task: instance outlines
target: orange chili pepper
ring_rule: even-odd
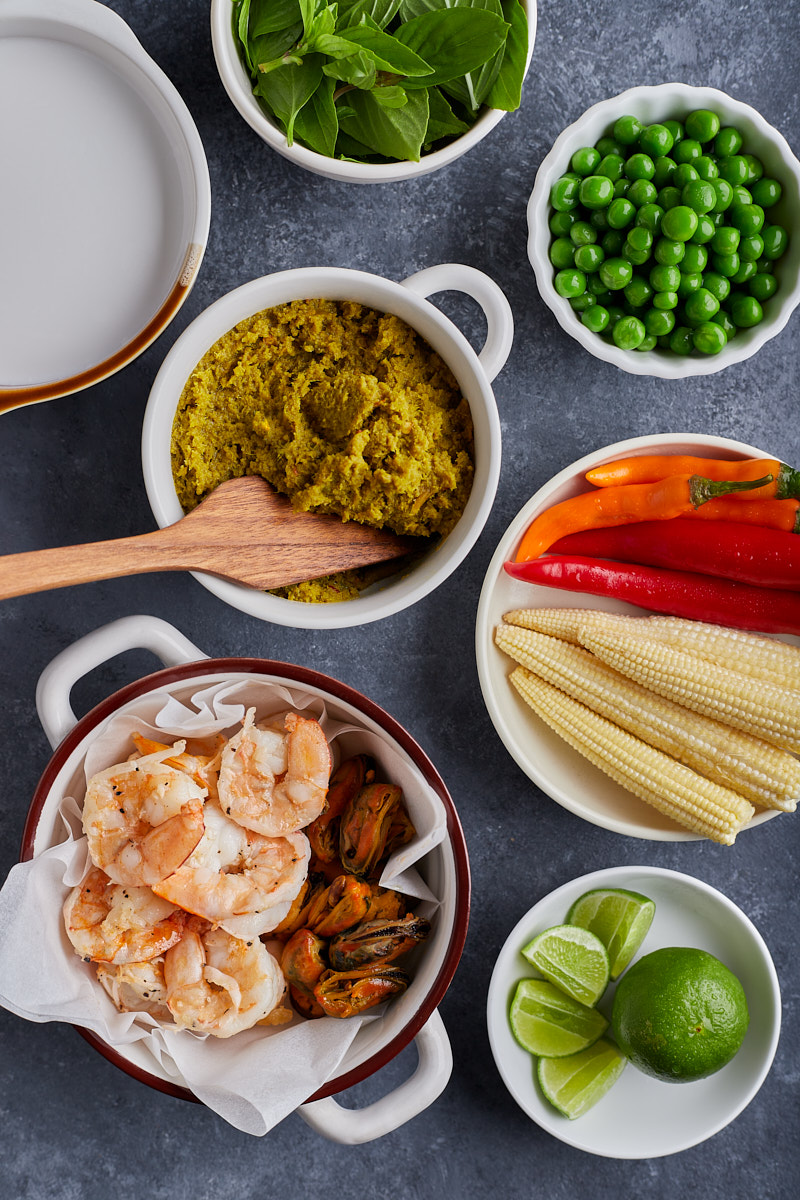
[[[750,497],[724,496],[709,501],[701,507],[686,514],[691,517],[709,520],[730,521],[752,524],[793,533],[800,533],[800,499],[750,499]],[[760,489],[749,495],[758,496]]]
[[[751,491],[770,482],[770,476],[748,481],[715,481],[696,475],[674,475],[652,483],[623,485],[585,492],[552,506],[534,519],[524,535],[516,555],[516,561],[521,562],[540,557],[555,541],[569,533],[648,520],[660,520],[689,515],[714,498],[740,491]]]
[[[729,460],[680,455],[645,455],[621,459],[592,469],[584,476],[590,484],[601,488],[658,481],[672,475],[697,474],[715,481],[734,480],[755,480],[770,473],[772,480],[764,495],[781,499],[789,497],[800,498],[800,472],[776,459],[760,458]],[[761,492],[756,490],[751,498],[760,498]]]

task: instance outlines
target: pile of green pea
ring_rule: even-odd
[[[683,119],[645,125],[632,115],[620,116],[609,135],[571,155],[570,169],[551,186],[549,227],[553,237],[549,253],[556,291],[569,302],[585,326],[625,350],[647,351],[659,347],[679,355],[719,353],[738,330],[753,327],[763,319],[763,305],[779,290],[773,264],[786,250],[789,235],[782,225],[769,222],[769,210],[782,198],[781,183],[765,175],[762,161],[743,150],[743,139],[737,128],[723,127],[717,113],[698,109]]]

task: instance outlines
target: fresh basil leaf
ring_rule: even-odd
[[[300,22],[286,29],[251,40],[250,51],[252,59],[252,75],[256,80],[260,77],[259,64],[272,62],[282,57],[288,50],[297,45],[298,41],[302,35],[302,26]]]
[[[373,54],[376,62],[381,70],[407,77],[429,77],[431,72],[431,67],[422,53],[409,48],[398,36],[404,27],[401,26],[396,37],[366,23],[340,30],[338,35]]]
[[[385,29],[397,13],[401,4],[401,0],[340,0],[338,7],[338,23],[340,27],[358,25],[363,14],[369,15],[379,28]]]
[[[376,65],[372,57],[364,51],[359,51],[347,57],[325,64],[322,71],[326,76],[363,90],[369,90],[373,88],[377,75]]]
[[[307,51],[317,51],[317,42],[322,38],[333,35],[336,24],[336,5],[331,5],[320,10],[314,17],[306,31],[305,39]]]
[[[317,8],[317,0],[298,0],[305,35],[307,35],[311,27]]]
[[[337,158],[355,162],[374,162],[378,157],[369,147],[343,133],[340,129],[335,152]]]
[[[256,86],[257,93],[261,96],[284,127],[289,145],[293,143],[293,128],[297,114],[307,102],[319,86],[323,78],[322,70],[323,60],[320,55],[308,55],[301,63],[284,65],[260,76]]]
[[[408,101],[408,96],[404,88],[397,85],[383,85],[373,88],[371,94],[376,102],[383,107],[388,108],[402,108]]]
[[[434,87],[429,90],[429,118],[424,141],[425,148],[443,138],[456,137],[467,131],[471,127],[456,116],[446,98],[439,89]]]
[[[503,7],[505,19],[510,25],[499,73],[496,80],[486,98],[486,102],[490,107],[506,111],[513,111],[520,107],[522,86],[525,74],[529,44],[529,33],[526,13],[519,0],[504,0]]]
[[[402,21],[406,22],[424,13],[455,6],[449,0],[401,0],[399,12]]]
[[[409,95],[407,104],[398,109],[385,108],[376,102],[372,93],[356,91],[348,94],[348,104],[355,112],[355,117],[339,117],[340,128],[346,134],[361,142],[375,152],[397,160],[419,161],[420,153],[427,126],[429,109],[427,91],[419,91]]]
[[[247,0],[243,7],[249,8],[249,20],[246,31],[252,39],[282,30],[299,22],[301,17],[299,0]]]
[[[338,133],[338,123],[337,110],[334,98],[335,83],[333,79],[326,78],[296,115],[294,129],[295,136],[311,149],[328,157],[333,157]]]
[[[459,7],[429,12],[414,18],[398,28],[395,37],[411,49],[423,55],[434,71],[420,80],[409,79],[405,86],[416,88],[441,84],[474,71],[494,56],[504,43],[508,28],[505,22],[494,13],[478,9]]]

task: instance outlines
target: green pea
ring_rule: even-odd
[[[743,142],[742,136],[737,129],[730,127],[725,127],[720,129],[714,140],[714,152],[719,157],[724,157],[738,154]]]
[[[668,155],[673,146],[674,141],[672,133],[664,124],[655,123],[643,128],[639,138],[639,143],[642,151],[654,158]]]
[[[624,295],[629,304],[634,308],[641,308],[650,302],[654,293],[652,287],[640,276],[635,275],[629,284],[624,288]]]
[[[730,255],[737,251],[741,236],[740,231],[732,226],[728,225],[723,225],[716,229],[711,242],[711,248],[714,253],[720,255]]]
[[[763,253],[764,247],[763,239],[758,233],[740,238],[738,250],[741,260],[756,263]]]
[[[596,305],[597,301],[596,297],[586,290],[585,292],[575,297],[570,297],[569,302],[574,311],[581,313]]]
[[[699,177],[704,180],[709,182],[718,178],[719,173],[719,169],[716,162],[710,155],[704,154],[693,163]]]
[[[598,271],[601,264],[605,258],[602,248],[593,244],[587,244],[578,248],[574,254],[574,266],[580,270],[588,274]]]
[[[600,244],[607,258],[619,256],[621,252],[624,242],[623,236],[618,231],[610,231],[602,237]]]
[[[758,260],[757,267],[758,273],[772,274],[774,270],[774,263],[763,255],[759,261]]]
[[[550,196],[550,206],[559,211],[567,211],[576,207],[579,199],[579,185],[575,177],[563,176],[552,185]]]
[[[572,171],[583,177],[591,175],[601,160],[601,154],[595,147],[584,147],[577,150],[572,156],[570,163]]]
[[[748,287],[750,294],[762,304],[773,296],[778,289],[778,285],[777,281],[773,275],[758,273],[748,281]]]
[[[681,204],[666,211],[662,220],[662,230],[665,236],[673,240],[688,241],[696,231],[699,218],[693,209]]]
[[[644,179],[637,179],[632,182],[626,194],[627,198],[638,207],[655,202],[659,191],[651,181]]]
[[[633,222],[637,209],[629,199],[620,196],[612,201],[607,211],[608,224],[611,228],[616,230],[623,229]]]
[[[673,150],[673,157],[677,163],[689,163],[701,157],[703,153],[701,144],[695,139],[684,137]]]
[[[680,264],[680,268],[682,272],[691,273],[701,272],[705,270],[708,259],[708,253],[702,245],[691,243],[685,243],[685,252]]]
[[[600,278],[599,273],[595,272],[588,275],[587,282],[587,290],[597,297],[608,296],[608,289]]]
[[[780,183],[773,179],[764,177],[755,183],[751,190],[753,201],[765,209],[771,207],[780,200],[782,193],[782,188]]]
[[[621,257],[612,257],[605,260],[599,268],[601,279],[610,290],[617,291],[624,289],[633,277],[633,269],[630,262]]]
[[[579,201],[585,208],[596,209],[608,206],[613,198],[613,184],[609,177],[601,174],[596,174],[585,177],[579,186]]]
[[[712,323],[717,324],[722,328],[726,336],[728,342],[735,336],[737,329],[729,315],[724,309],[720,309],[720,311],[711,319]]]
[[[654,256],[659,264],[670,266],[674,266],[681,262],[685,254],[687,243],[668,239],[662,236],[656,242],[654,248]]]
[[[655,235],[659,232],[664,211],[658,204],[652,203],[648,203],[641,206],[636,214],[635,223],[638,226],[643,226]]]
[[[575,246],[581,246],[594,243],[598,240],[598,233],[589,222],[578,220],[571,227],[569,233],[569,237]]]
[[[632,180],[641,180],[639,179],[651,180],[655,172],[655,168],[653,160],[650,156],[644,153],[639,152],[630,156],[625,163],[625,175]]]
[[[656,292],[653,298],[653,305],[655,309],[666,311],[674,310],[677,306],[679,302],[679,298],[677,292],[673,291]]]
[[[608,230],[607,209],[597,209],[590,212],[589,219],[590,224],[596,231],[603,232]]]
[[[732,155],[729,157],[721,158],[719,164],[719,171],[720,177],[724,179],[732,185],[741,185],[747,182],[749,175],[748,165],[743,157],[739,155]]]
[[[682,189],[687,183],[699,180],[699,175],[694,166],[690,163],[682,163],[676,166],[673,178],[671,181],[672,185]]]
[[[670,336],[669,347],[672,352],[679,355],[684,356],[691,354],[693,347],[693,331],[689,328],[685,326],[676,326]]]
[[[703,285],[720,303],[727,298],[731,290],[731,284],[728,278],[713,271],[706,271],[703,276]]]
[[[709,214],[699,214],[697,230],[690,240],[692,243],[701,244],[705,244],[712,240],[717,227]]]
[[[554,281],[555,289],[560,296],[570,299],[578,296],[584,293],[586,289],[586,277],[583,272],[573,268],[568,268],[557,271]]]
[[[549,255],[550,261],[557,270],[561,270],[574,265],[574,257],[575,247],[573,242],[569,238],[561,237],[554,240],[550,246]]]
[[[637,352],[646,352],[655,348],[657,344],[657,339],[655,336],[646,334],[642,341],[635,348]]]
[[[635,116],[629,115],[623,115],[614,123],[613,130],[613,137],[619,143],[625,146],[633,145],[639,138],[644,128],[643,124]]]
[[[699,180],[688,182],[682,189],[682,204],[689,207],[696,213],[707,213],[714,207],[716,200],[716,194],[712,184]]]
[[[729,254],[712,253],[711,258],[711,263],[713,271],[730,279],[735,275],[738,270],[740,265],[740,261],[738,253],[734,252]]]
[[[602,333],[609,325],[610,321],[610,317],[607,309],[599,304],[585,310],[581,315],[581,323],[592,332],[597,333]]]
[[[652,268],[648,276],[650,284],[656,292],[676,292],[681,281],[681,273],[677,266],[665,265],[661,264]]]
[[[663,209],[668,210],[675,207],[681,203],[681,190],[674,186],[668,185],[659,190],[657,194],[657,202]]]
[[[667,156],[661,156],[654,159],[654,173],[652,181],[657,188],[661,188],[671,183],[673,177],[677,169],[677,167],[673,159]]]
[[[622,178],[624,170],[624,159],[621,155],[609,154],[602,158],[595,171],[595,175],[608,178],[614,183]]]
[[[732,204],[752,204],[753,200],[752,193],[743,185],[733,185],[732,191],[733,193],[732,200]]]
[[[788,234],[782,226],[775,224],[763,227],[761,234],[764,244],[764,257],[769,260],[774,260],[780,257],[786,250],[788,243]]]
[[[760,303],[753,295],[739,294],[734,299],[730,307],[730,315],[733,322],[738,328],[750,328],[760,323],[763,317],[763,311]]]
[[[721,122],[718,116],[715,112],[705,109],[698,109],[689,114],[685,120],[686,136],[703,143],[713,140],[719,134]]]
[[[732,185],[725,180],[720,178],[716,178],[711,181],[711,185],[715,193],[715,202],[713,208],[713,212],[723,212],[730,206],[733,200],[733,190]]]
[[[696,327],[692,333],[692,343],[695,349],[701,354],[712,355],[719,353],[727,343],[727,339],[724,329],[718,324],[712,321],[708,321]]]
[[[719,311],[720,303],[710,290],[704,287],[700,287],[693,294],[686,298],[685,307],[686,318],[693,324],[707,321]]]
[[[740,264],[738,270],[731,278],[732,284],[739,285],[746,283],[757,274],[757,267],[755,262],[742,260],[740,255]]]
[[[673,139],[673,146],[677,144],[684,136],[684,127],[682,123],[674,119],[665,119],[662,123],[669,131],[672,135]]]
[[[645,329],[647,334],[651,336],[659,337],[667,335],[672,331],[675,325],[675,317],[674,312],[667,310],[660,310],[657,308],[651,308],[644,318]]]
[[[577,218],[573,211],[567,211],[561,212],[557,211],[552,213],[549,222],[549,229],[554,236],[560,237],[568,234],[571,227]]]
[[[748,170],[748,178],[745,182],[750,183],[754,183],[760,180],[764,174],[763,162],[754,155],[747,153],[742,156],[747,164]]]
[[[625,316],[614,325],[612,337],[614,342],[621,350],[634,350],[639,346],[646,336],[645,326],[641,320],[634,316]]]
[[[681,299],[685,299],[702,288],[703,277],[700,272],[690,273],[681,272],[681,277],[677,288],[678,294]]]
[[[626,315],[621,307],[611,304],[605,306],[609,315],[609,324],[606,331],[607,333],[611,333],[616,324]]]
[[[614,198],[625,197],[630,187],[630,181],[623,177],[614,182]]]
[[[738,229],[743,236],[759,233],[764,223],[764,210],[756,204],[740,204],[734,203],[728,213],[728,223]]]
[[[626,239],[621,253],[621,257],[633,265],[640,266],[647,262],[650,256],[650,250],[639,247],[631,243],[629,239]]]

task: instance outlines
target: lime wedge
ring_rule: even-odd
[[[546,1099],[567,1118],[574,1119],[581,1116],[602,1098],[618,1078],[626,1064],[626,1060],[616,1046],[602,1037],[590,1047],[572,1055],[556,1059],[543,1057],[539,1059],[537,1070],[540,1087]]]
[[[573,904],[567,916],[568,923],[581,927],[595,934],[607,948],[609,960],[610,978],[615,980],[627,966],[642,943],[651,925],[655,911],[655,903],[641,894],[622,889],[595,889],[584,894]]]
[[[603,942],[593,933],[576,925],[566,924],[550,928],[537,935],[522,951],[523,957],[545,977],[577,1001],[590,1006],[596,1003],[605,990],[609,980],[609,957]]]
[[[601,1013],[572,999],[546,980],[524,979],[519,982],[510,1008],[509,1019],[512,1032],[521,1046],[532,1054],[556,1058],[573,1054],[588,1047],[604,1033],[608,1026],[608,1021]]]

